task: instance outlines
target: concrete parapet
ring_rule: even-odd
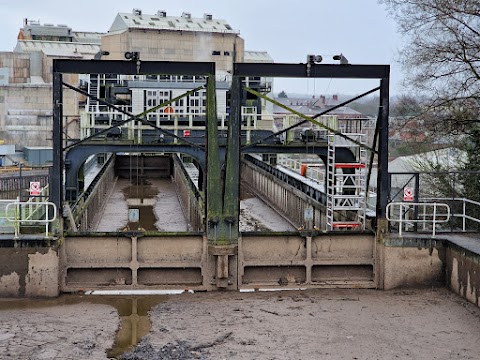
[[[180,202],[184,215],[188,222],[189,229],[192,231],[203,231],[204,227],[204,217],[205,213],[204,206],[204,201],[199,191],[195,187],[191,179],[189,180],[181,162],[177,156],[173,156],[174,169],[173,170],[173,179],[178,198]]]
[[[65,238],[60,245],[43,240],[3,241],[0,251],[0,297],[55,297],[61,292],[71,292],[102,289],[122,290],[147,289],[216,290],[220,288],[251,290],[262,288],[377,288],[387,290],[402,287],[436,287],[445,284],[455,293],[480,306],[480,255],[466,246],[461,246],[446,237],[434,240],[420,235],[400,238],[387,233],[380,242],[373,234],[355,233],[288,232],[284,233],[243,233],[237,245],[221,246],[209,246],[207,238],[200,233],[145,234],[141,232],[104,234],[82,234]]]
[[[36,241],[23,241],[18,240],[17,247],[0,247],[0,297],[55,297],[59,295],[59,258],[56,246],[37,245]]]
[[[321,229],[325,228],[325,206],[299,190],[263,170],[248,162],[243,161],[241,165],[241,176],[242,184],[252,191],[263,201],[272,207],[293,225],[297,228],[312,229],[312,228]],[[313,208],[313,220],[305,221],[305,210]]]
[[[454,292],[480,307],[480,254],[468,250],[457,245],[452,244],[446,251],[446,282],[449,288]]]
[[[404,234],[403,238],[394,233],[383,237],[383,241],[377,244],[377,270],[381,271],[379,284],[379,288],[387,290],[399,287],[428,287],[446,285],[454,292],[480,307],[480,244],[475,235],[449,234],[440,234],[434,239],[427,235],[419,234]]]
[[[75,225],[79,231],[88,231],[97,226],[98,220],[98,213],[105,205],[109,192],[113,190],[112,185],[115,181],[114,163],[110,161],[99,181],[93,184],[93,188],[88,198],[80,200],[74,215],[75,219]],[[70,223],[70,227],[74,226]]]
[[[379,245],[379,251],[383,251],[383,262],[381,266],[383,274],[383,284],[380,284],[380,288],[387,290],[399,287],[425,287],[440,286],[444,284],[445,251],[443,242],[425,239],[414,239],[394,238],[390,237],[385,239],[384,245]]]

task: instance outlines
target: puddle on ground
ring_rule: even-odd
[[[129,230],[137,230],[142,229],[148,231],[153,231],[157,230],[155,224],[157,220],[154,212],[154,208],[156,203],[156,197],[158,193],[158,188],[154,186],[146,179],[138,179],[138,183],[133,183],[123,189],[122,190],[125,198],[127,202],[129,211],[132,209],[138,209],[138,221],[133,222],[129,221],[127,225]]]
[[[165,301],[165,297],[148,297],[114,297],[110,304],[116,308],[119,314],[121,321],[121,325],[117,332],[115,341],[113,347],[107,353],[108,358],[118,359],[121,355],[130,350],[150,331],[151,325],[148,313],[152,307],[161,302]]]
[[[148,313],[154,306],[167,300],[167,296],[123,296],[71,295],[63,295],[54,299],[14,299],[0,300],[0,310],[3,311],[23,309],[29,309],[86,303],[108,305],[112,306],[116,309],[121,321],[113,346],[107,353],[108,359],[119,359],[121,355],[130,350],[150,331],[151,325]]]

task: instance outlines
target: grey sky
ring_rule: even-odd
[[[211,0],[165,0],[161,1],[145,0],[130,1],[124,0],[87,0],[72,2],[58,0],[22,1],[0,0],[0,9],[3,16],[0,34],[0,51],[12,51],[16,43],[16,38],[24,18],[38,20],[42,23],[65,24],[78,31],[88,31],[107,32],[117,12],[131,12],[133,8],[142,9],[145,14],[153,14],[160,10],[167,10],[167,15],[180,16],[183,11],[191,12],[193,17],[202,17],[205,12],[228,21],[233,28],[240,31],[241,36],[245,39],[246,49],[267,51],[276,62],[305,62],[306,54],[321,54],[324,58],[324,63],[334,63],[330,56],[342,52],[352,64],[388,64],[392,65],[391,86],[391,95],[397,95],[402,92],[401,84],[402,78],[399,65],[395,63],[395,53],[400,47],[400,38],[396,32],[394,21],[388,17],[384,7],[373,0],[299,0],[295,1],[277,0],[260,1],[256,0],[227,1]],[[308,79],[295,80],[275,79],[275,93],[283,89],[288,93],[306,93],[313,95],[340,93],[351,94],[360,93],[378,85],[377,81],[318,80]]]

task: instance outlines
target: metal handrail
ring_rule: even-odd
[[[386,212],[386,217],[389,222],[399,222],[399,235],[401,238],[404,224],[408,224],[423,223],[423,229],[426,230],[426,224],[432,224],[432,238],[434,238],[436,234],[436,225],[439,224],[448,222],[451,216],[450,207],[448,204],[444,203],[431,202],[431,203],[422,202],[417,203],[409,202],[392,202],[387,205]],[[407,214],[415,207],[423,208],[423,212],[418,215],[422,218],[412,219],[408,219]],[[427,213],[427,207],[433,207],[433,213]],[[444,208],[445,212],[440,214],[437,210],[440,208]],[[392,218],[391,215],[398,215],[398,218]],[[395,211],[395,207],[398,207],[398,212]]]
[[[306,163],[304,162],[293,159],[287,158],[278,158],[278,164],[283,166],[295,172],[300,174],[302,165]],[[307,172],[305,176],[306,177],[319,183],[320,184],[325,184],[325,171],[319,170],[309,166]],[[307,163],[306,166],[311,165]]]
[[[14,210],[9,209],[10,212],[11,210],[11,214],[8,214],[7,210],[7,206],[12,203],[15,203],[19,201],[19,198],[16,199],[1,199],[0,202],[0,228],[7,228],[7,229],[18,226],[17,225],[17,224],[8,220],[11,216],[17,216],[17,209],[12,209]],[[6,232],[3,229],[2,232]]]
[[[461,198],[453,197],[449,198],[445,197],[446,198],[426,198],[422,200],[427,201],[433,201],[452,202],[462,202],[462,213],[454,213],[450,216],[460,218],[462,219],[462,230],[463,232],[467,231],[467,226],[466,221],[469,220],[474,222],[480,224],[480,219],[467,215],[467,204],[471,204],[480,207],[480,202],[476,201],[466,198]]]
[[[180,136],[184,130],[194,130],[205,131],[205,123],[197,123],[193,120],[197,118],[206,118],[206,113],[165,113],[158,111],[148,115],[159,116],[154,120],[146,119],[156,126],[171,132],[176,136]],[[114,115],[119,113],[112,111],[104,111],[100,112],[90,112],[82,114],[80,129],[81,133],[81,138],[91,137],[93,128],[105,130],[114,126]],[[272,116],[256,112],[256,107],[242,107],[241,114],[242,121],[241,130],[245,132],[247,144],[251,142],[252,131],[257,130],[268,130],[259,122],[262,120],[270,120]],[[135,120],[130,122],[116,127],[123,129],[129,140],[135,140],[141,143],[142,133],[145,130],[152,130],[151,126],[144,123],[138,124]],[[228,128],[229,114],[224,113],[218,116],[219,125],[218,129],[225,132]],[[105,124],[96,123],[95,117],[100,114],[108,116]],[[122,116],[121,121],[126,119]],[[159,117],[164,115],[167,117]]]
[[[12,223],[14,227],[14,238],[17,239],[20,234],[20,225],[23,223],[30,223],[28,224],[36,223],[45,224],[45,237],[48,238],[48,227],[49,223],[56,221],[57,217],[57,209],[54,203],[46,201],[42,202],[36,202],[35,204],[37,207],[44,206],[44,213],[45,215],[43,219],[32,219],[30,214],[25,218],[22,217],[22,214],[26,214],[28,212],[23,211],[22,207],[29,207],[32,205],[30,201],[22,202],[17,199],[8,203],[5,208],[5,215],[4,219]],[[8,213],[13,206],[13,216]]]

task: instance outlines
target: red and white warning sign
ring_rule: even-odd
[[[404,190],[404,201],[414,201],[414,198],[413,189],[409,187],[405,187]]]
[[[31,197],[32,196],[36,196],[40,195],[41,192],[40,187],[40,182],[30,182],[30,189],[29,189]]]

